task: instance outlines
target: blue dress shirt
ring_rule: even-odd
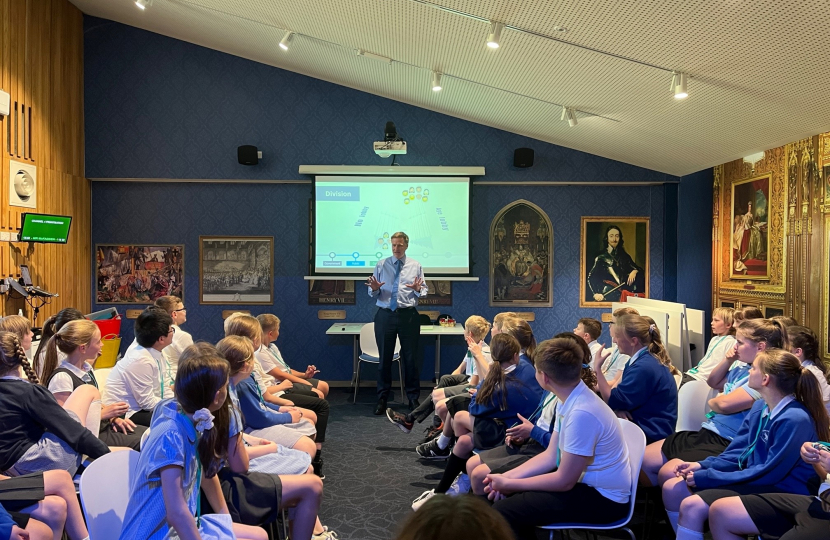
[[[397,302],[397,309],[401,309],[416,306],[419,298],[427,295],[428,291],[425,280],[419,292],[405,286],[412,283],[417,277],[424,279],[423,269],[417,261],[404,256],[401,260],[403,264],[398,281]],[[373,275],[378,282],[384,282],[380,289],[372,291],[371,287],[367,287],[369,296],[376,299],[376,306],[383,308],[389,308],[396,272],[395,262],[397,259],[393,256],[379,261],[375,268]]]

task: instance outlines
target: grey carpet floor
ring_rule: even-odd
[[[353,394],[342,388],[333,388],[329,396],[331,409],[326,442],[323,449],[325,479],[323,504],[320,514],[321,521],[339,534],[341,540],[392,540],[400,523],[411,511],[411,502],[424,491],[436,487],[446,462],[419,460],[413,449],[430,421],[416,426],[410,434],[405,434],[383,416],[374,416],[375,394],[374,389],[362,388],[356,404],[350,402]],[[635,511],[633,528],[638,539],[642,539],[642,511]],[[648,540],[660,540],[666,536],[660,525],[654,525]],[[406,409],[398,400],[388,405],[404,413]],[[585,538],[585,533],[574,534],[570,538]],[[422,388],[422,400],[427,394],[427,390]],[[394,397],[400,400],[398,387]],[[618,534],[615,538],[629,538]]]

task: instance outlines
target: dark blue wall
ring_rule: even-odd
[[[711,316],[712,302],[712,219],[713,189],[713,169],[706,169],[696,173],[682,177],[679,189],[677,272],[677,301],[705,311]]]
[[[696,299],[710,297],[710,290],[677,285],[681,255],[664,248],[665,231],[677,228],[664,220],[676,216],[676,198],[663,186],[624,186],[625,182],[677,182],[680,178],[541,142],[256,63],[108,21],[86,17],[85,46],[86,177],[94,178],[308,179],[297,174],[299,164],[389,164],[370,150],[387,120],[394,120],[412,152],[398,161],[404,165],[484,165],[487,175],[477,180],[528,181],[620,182],[620,187],[476,186],[473,191],[473,261],[478,283],[454,283],[454,306],[443,310],[462,320],[475,312],[489,318],[501,310],[488,306],[488,234],[491,220],[502,206],[521,197],[540,205],[552,219],[554,236],[554,308],[537,310],[533,327],[540,339],[573,327],[579,316],[600,316],[602,310],[578,309],[580,216],[587,215],[626,215],[651,217],[651,294],[660,299],[668,288]],[[186,327],[196,338],[214,341],[222,336],[221,310],[228,307],[198,305],[198,235],[266,235],[275,237],[275,306],[238,306],[254,313],[273,312],[283,319],[283,332],[278,343],[289,360],[300,366],[312,360],[329,380],[348,380],[351,370],[351,340],[345,337],[326,338],[324,331],[331,323],[317,320],[317,306],[308,306],[306,274],[309,184],[92,183],[93,243],[181,243],[185,245],[185,303],[189,309]],[[236,162],[235,147],[241,144],[256,144],[266,155],[258,167],[243,167]],[[350,321],[370,321],[374,310],[370,298],[360,291],[357,305],[345,307]],[[512,168],[513,148],[535,148],[537,161],[532,169]],[[460,338],[447,339],[441,353],[447,370],[464,354]],[[427,340],[424,379],[430,374],[435,347]],[[708,267],[709,246],[688,255]],[[125,343],[133,339],[129,322],[123,332]]]

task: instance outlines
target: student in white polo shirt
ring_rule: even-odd
[[[175,330],[172,343],[164,350],[164,354],[168,362],[168,376],[171,382],[175,380],[179,357],[186,348],[194,343],[191,335],[180,327],[186,322],[187,314],[187,310],[180,297],[170,295],[160,297],[155,301],[155,305],[165,310],[171,317],[175,326]]]
[[[108,379],[102,400],[104,405],[125,401],[130,406],[125,416],[136,424],[149,427],[153,409],[160,400],[173,397],[173,391],[165,380],[166,360],[161,351],[172,343],[175,329],[171,316],[163,309],[153,305],[142,312],[136,319],[135,326],[136,346],[129,348],[126,354],[113,368]]]
[[[602,331],[601,322],[593,318],[580,318],[577,325],[573,332],[584,339],[588,345],[593,358],[594,355],[604,347],[597,341],[601,335]]]
[[[557,396],[562,402],[557,411],[553,434],[545,451],[517,468],[502,474],[489,474],[484,481],[488,498],[495,501],[493,508],[505,517],[519,540],[536,539],[535,526],[557,523],[576,522],[591,524],[605,524],[614,522],[627,516],[631,482],[628,453],[618,419],[608,405],[580,380],[583,365],[589,365],[582,349],[569,338],[555,338],[541,343],[534,354],[537,380],[543,388]]]

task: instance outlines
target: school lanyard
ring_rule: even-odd
[[[739,470],[742,470],[748,463],[749,458],[754,452],[761,432],[768,422],[771,415],[766,415],[769,411],[768,407],[766,404],[761,412],[761,416],[759,423],[754,439],[750,445],[742,452],[738,459],[738,464]],[[746,462],[742,462],[745,458]]]
[[[283,371],[286,371],[290,373],[291,369],[284,361],[281,357],[281,356],[276,354],[275,352],[271,350],[270,346],[269,346],[265,349],[286,369]]]
[[[152,356],[156,362],[159,371],[160,387],[161,399],[164,399],[164,378],[162,370],[160,361],[157,359],[151,354],[151,358]]]
[[[607,373],[613,366],[620,357],[620,352],[618,347],[617,347],[612,354],[612,356],[610,362],[607,366],[608,367],[603,366],[602,371],[603,374]]]
[[[564,417],[564,415],[558,415],[557,420],[558,425],[557,432],[558,434],[557,445],[556,468],[558,469],[561,461],[561,440],[562,436],[561,427],[562,420]]]
[[[724,386],[723,393],[726,394],[730,393],[733,389],[742,386],[749,378],[748,372],[746,375],[731,383],[727,382]]]
[[[689,370],[689,374],[694,374],[698,373],[700,366],[709,359],[712,354],[717,348],[729,335],[725,335],[727,336],[722,336],[712,345],[709,348],[702,360],[693,368]]]
[[[544,395],[542,398],[538,406],[534,411],[527,419],[532,422],[536,419],[537,415],[540,417],[544,409],[556,396],[551,392],[546,401]]]

